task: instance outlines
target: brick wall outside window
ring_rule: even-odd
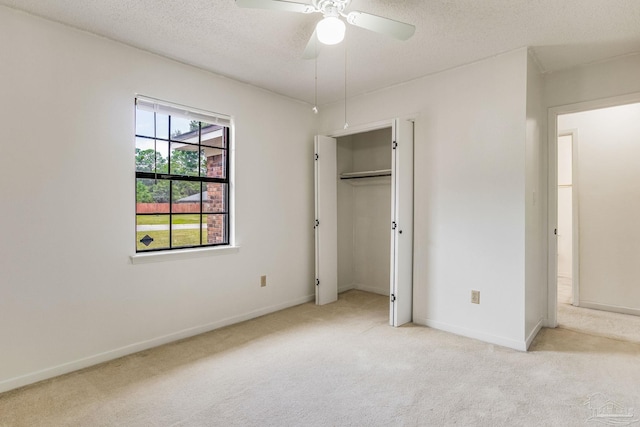
[[[207,220],[207,243],[212,244],[221,243],[225,241],[225,221],[223,215],[208,215]],[[207,197],[212,211],[217,212],[226,211],[226,206],[224,206],[226,198],[224,192],[224,186],[219,185],[212,183],[207,183]],[[207,175],[211,177],[218,177],[224,175],[225,160],[224,155],[218,154],[207,158]]]

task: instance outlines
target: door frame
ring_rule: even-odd
[[[386,121],[382,121],[362,126],[352,127],[329,133],[319,132],[314,136],[314,220],[314,252],[315,276],[314,280],[315,296],[315,304],[320,305],[336,301],[338,295],[337,276],[337,258],[331,262],[329,268],[333,270],[329,281],[332,285],[332,289],[328,292],[332,293],[335,288],[335,297],[327,298],[326,294],[321,296],[321,292],[319,288],[319,284],[321,273],[319,266],[320,247],[319,244],[319,227],[327,223],[320,218],[318,198],[319,191],[318,188],[319,159],[321,161],[317,156],[321,138],[326,138],[334,140],[334,145],[337,144],[337,139],[341,137],[371,131],[393,127],[393,119]],[[337,160],[334,152],[332,160],[335,178],[333,179],[338,179],[335,169]],[[324,223],[319,225],[318,220]],[[321,281],[327,282],[326,278]],[[334,221],[329,221],[330,225]],[[337,224],[336,226],[336,235],[337,233]],[[334,255],[337,257],[337,251]],[[337,243],[335,248],[337,250]]]
[[[333,138],[337,138],[376,130],[388,128],[392,128],[393,123],[395,119],[388,119],[367,124],[355,126],[354,127],[350,126],[347,128],[334,131],[335,132],[322,133],[320,134]]]
[[[571,136],[572,151],[571,156],[571,163],[572,175],[571,179],[572,199],[571,207],[572,227],[571,233],[572,239],[571,251],[572,261],[571,269],[572,291],[572,305],[579,306],[579,262],[580,258],[579,233],[579,192],[578,171],[579,167],[578,162],[578,129],[566,129],[559,130],[557,138],[564,136]]]
[[[408,121],[412,122],[414,127],[413,141],[413,146],[415,146],[415,122],[416,118],[415,114],[410,116],[401,116],[379,121],[346,128],[330,132],[319,132],[318,135],[323,135],[332,138],[336,138],[383,129],[392,129],[392,140],[396,136],[393,132],[395,128],[395,121]],[[414,285],[412,279],[411,286],[411,312],[413,318],[413,301]],[[390,314],[389,320],[391,325],[394,326],[394,316]],[[411,261],[413,266],[413,259],[414,252],[412,247]],[[415,172],[412,167],[412,181],[415,174]],[[412,203],[412,209],[414,209],[414,203]],[[410,228],[413,235],[413,227]],[[411,273],[413,276],[413,267]]]
[[[557,120],[559,115],[575,113],[636,103],[640,103],[640,91],[635,93],[552,107],[548,109],[547,144],[548,154],[547,183],[547,236],[548,240],[547,257],[548,266],[547,277],[547,320],[545,326],[554,328],[558,326],[557,319],[557,237],[555,233],[557,226],[557,149],[557,140],[559,133]],[[580,236],[574,225],[574,233]],[[573,189],[577,196],[577,186]],[[578,184],[576,179],[574,185]],[[575,246],[578,241],[574,241]]]

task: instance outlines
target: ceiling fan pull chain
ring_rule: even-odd
[[[318,55],[317,51],[318,47],[317,45],[317,41],[316,39],[314,43],[315,47],[315,67],[314,88],[314,106],[311,110],[315,113],[313,114],[318,114],[317,92],[317,88],[318,84],[317,85],[318,78],[317,67],[318,59]]]
[[[347,46],[345,42],[344,53],[345,53],[344,60],[344,129],[347,129],[349,126],[347,119]]]

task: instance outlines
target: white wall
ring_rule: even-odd
[[[544,100],[547,107],[558,106],[640,92],[640,53],[594,64],[586,65],[545,75],[544,90]]]
[[[547,156],[545,134],[546,136],[546,112],[543,108],[543,78],[533,58],[529,56],[527,62],[526,117],[526,154],[525,203],[526,250],[525,269],[525,335],[528,347],[541,327],[547,312],[547,229],[546,225],[547,217]]]
[[[457,333],[516,348],[525,348],[525,169],[527,50],[516,51],[349,100],[349,123],[353,127],[404,116],[417,116],[415,136],[414,321]],[[343,126],[343,104],[323,108],[322,129],[329,134]],[[470,304],[471,289],[481,290],[481,305]]]
[[[390,256],[391,192],[391,180],[387,178],[373,178],[368,182],[357,181],[353,183],[354,223],[354,265],[354,288],[383,295],[390,295]]]
[[[391,186],[390,177],[383,178],[369,178],[346,180],[338,180],[338,196],[339,200],[338,211],[338,283],[340,291],[353,288],[385,295],[389,295],[390,259]],[[391,165],[391,127],[338,138],[338,173],[390,169]]]
[[[384,128],[352,135],[353,163],[353,171],[363,171],[372,170],[391,169],[391,144],[392,138],[391,131],[391,127]]]
[[[558,129],[577,129],[577,193],[579,208],[579,249],[580,305],[640,314],[640,289],[637,285],[640,269],[638,258],[640,251],[640,170],[637,163],[640,157],[640,103],[558,116]]]
[[[0,391],[212,328],[309,300],[313,293],[313,236],[312,131],[316,126],[309,106],[114,42],[0,6],[0,115],[2,122],[2,166],[0,170],[0,198],[2,205],[0,237]],[[238,253],[132,266],[129,256],[135,252],[134,147],[134,95],[138,93],[235,117],[235,171],[237,244],[241,247]],[[268,275],[268,287],[259,288],[259,275]]]

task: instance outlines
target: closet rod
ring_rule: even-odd
[[[391,171],[370,171],[372,172],[349,173],[341,174],[339,179],[360,179],[367,178],[384,177],[391,176]]]

